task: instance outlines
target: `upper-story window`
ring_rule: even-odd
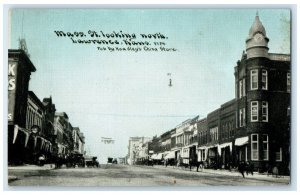
[[[210,139],[211,137],[210,141],[214,141],[218,140],[218,127],[213,127],[215,128],[210,128]]]
[[[240,127],[242,127],[246,125],[246,120],[245,122],[246,115],[245,117],[246,113],[245,115],[246,111],[245,113],[245,108],[241,108],[240,111],[239,121],[240,123]]]
[[[251,122],[259,121],[258,120],[258,101],[252,101],[251,104]]]
[[[259,89],[258,88],[258,70],[257,69],[255,70],[251,70],[251,78],[250,76],[251,80],[251,90]]]
[[[291,90],[291,78],[290,73],[287,73],[287,92],[290,92]]]
[[[262,101],[262,121],[264,122],[268,122],[268,102],[266,101]]]
[[[240,80],[239,83],[239,96],[240,98],[246,95],[246,89],[245,82],[245,78],[244,78]]]
[[[236,117],[235,115],[236,121],[235,119],[236,124],[235,122],[235,127],[238,128],[238,120],[239,122],[238,117],[238,111],[236,111]]]
[[[268,74],[267,70],[262,70],[262,88],[263,90],[267,90],[268,88]]]
[[[241,79],[239,82],[239,98],[241,98],[243,96],[242,91],[243,88],[242,81]]]

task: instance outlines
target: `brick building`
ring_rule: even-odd
[[[197,153],[198,161],[203,161],[206,167],[217,168],[225,168],[236,167],[242,161],[247,161],[253,164],[256,171],[265,171],[270,167],[276,166],[281,174],[289,174],[290,160],[290,136],[291,84],[290,61],[290,55],[269,53],[268,43],[269,41],[264,27],[257,15],[249,31],[249,34],[246,40],[246,52],[244,51],[241,58],[234,67],[235,85],[235,98],[223,104],[215,110],[207,114],[206,118],[200,119],[196,118],[187,120],[178,125],[171,134],[171,150],[176,152],[174,159],[178,161],[180,155],[186,161],[185,164]],[[153,139],[153,148],[156,148],[155,143],[161,143],[160,137]],[[194,136],[198,141],[196,149],[193,148]],[[192,131],[193,127],[196,122],[196,131]],[[196,137],[193,132],[198,132]]]
[[[11,165],[27,163],[37,163],[37,160],[40,155],[44,155],[46,162],[54,162],[58,155],[66,155],[73,151],[73,146],[74,146],[72,134],[73,128],[66,113],[62,112],[58,113],[52,101],[52,98],[44,98],[42,102],[33,91],[28,91],[31,72],[35,72],[36,70],[29,58],[27,53],[20,49],[9,49],[8,52],[8,133],[8,164]],[[79,133],[80,146],[79,150],[83,153],[85,140],[83,133]]]
[[[30,131],[25,128],[26,124],[27,101],[28,93],[29,82],[31,73],[36,71],[35,67],[28,57],[26,53],[22,50],[9,49],[8,54],[8,141],[8,164],[16,164],[23,163],[26,157],[25,144],[26,146],[29,137]]]
[[[237,128],[235,134],[236,139],[241,139],[243,137],[245,141],[243,146],[236,140],[235,145],[242,147],[236,154],[236,159],[239,161],[243,160],[253,162],[258,169],[264,169],[267,165],[279,166],[282,171],[286,173],[290,160],[290,133],[289,129],[290,117],[288,113],[290,106],[290,93],[291,89],[290,76],[290,55],[268,53],[268,46],[269,38],[267,37],[265,29],[257,15],[253,24],[250,29],[248,37],[246,41],[246,53],[243,53],[241,60],[238,61],[235,70],[236,96],[236,112],[238,113]]]
[[[44,105],[40,100],[35,94],[34,92],[30,91],[28,91],[27,111],[26,116],[26,124],[25,128],[31,132],[27,135],[29,136],[27,143],[25,147],[26,151],[27,159],[28,162],[35,163],[37,162],[39,156],[43,155],[46,159],[50,159],[51,157],[52,148],[51,137],[47,134],[48,130],[46,128],[45,121],[45,114],[46,114]]]

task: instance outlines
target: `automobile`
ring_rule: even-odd
[[[116,158],[114,158],[112,162],[112,164],[118,164],[118,162]]]
[[[87,167],[91,167],[98,168],[100,167],[100,165],[97,159],[97,157],[93,156],[85,156],[84,158],[85,162],[85,166]]]
[[[38,158],[38,165],[40,166],[44,166],[46,159],[45,160],[45,155],[41,154]]]
[[[108,164],[112,164],[113,162],[113,158],[108,157],[107,165]]]
[[[83,154],[77,153],[71,153],[66,159],[66,166],[69,167],[84,167],[84,159]]]

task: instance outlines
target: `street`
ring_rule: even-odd
[[[267,186],[288,185],[290,182],[290,177],[285,176],[281,176],[278,178],[271,176],[257,174],[259,173],[254,173],[254,175],[249,175],[244,178],[237,172],[230,172],[227,170],[215,170],[207,169],[197,172],[194,170],[189,172],[189,169],[159,166],[150,167],[146,166],[133,166],[109,164],[107,165],[101,165],[101,168],[66,168],[56,169],[39,167],[27,168],[9,167],[8,172],[10,177],[14,177],[17,179],[9,181],[9,186],[91,186],[89,187],[96,186]]]

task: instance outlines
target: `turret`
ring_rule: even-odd
[[[268,44],[269,40],[267,36],[266,37],[266,33],[265,29],[260,20],[258,14],[257,14],[255,18],[255,20],[251,27],[249,31],[249,35],[247,39],[246,40],[246,45],[247,59],[258,57],[263,57],[268,58],[268,49],[269,51]]]

